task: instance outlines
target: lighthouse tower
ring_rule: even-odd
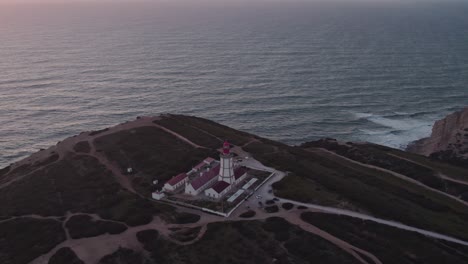
[[[221,155],[220,156],[220,169],[218,177],[218,181],[224,181],[230,184],[233,184],[235,180],[234,175],[234,167],[233,158],[230,152],[230,145],[226,140],[223,145],[223,150]]]

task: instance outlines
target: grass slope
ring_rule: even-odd
[[[373,222],[361,220],[344,216],[339,216],[307,212],[302,214],[302,219],[311,224],[341,238],[354,245],[363,249],[371,252],[375,255],[384,263],[414,264],[415,263],[437,264],[444,263],[458,264],[468,263],[468,247],[463,247],[446,242],[429,238],[419,234],[381,225]]]

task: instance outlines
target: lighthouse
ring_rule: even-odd
[[[226,140],[223,145],[222,154],[221,152],[220,159],[220,169],[218,177],[218,181],[224,181],[230,184],[233,184],[235,180],[234,173],[234,167],[233,158],[230,152],[230,145]]]

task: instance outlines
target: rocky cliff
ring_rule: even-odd
[[[408,151],[427,156],[433,155],[432,156],[444,159],[454,158],[463,159],[468,158],[468,106],[462,110],[451,114],[440,120],[436,121],[433,127],[431,136],[420,140],[416,141],[408,147]]]

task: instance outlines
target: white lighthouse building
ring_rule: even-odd
[[[230,152],[230,145],[226,140],[223,145],[223,150],[221,155],[220,156],[220,168],[218,177],[218,181],[224,181],[229,184],[233,184],[235,181],[234,169],[234,165],[233,158]]]

